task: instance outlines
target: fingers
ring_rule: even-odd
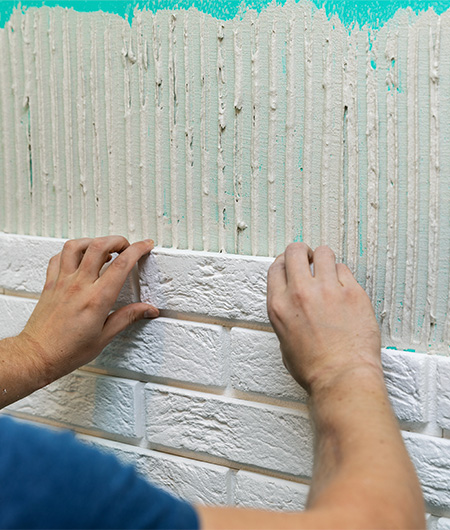
[[[287,282],[289,284],[298,284],[305,280],[312,278],[310,267],[310,265],[313,255],[313,253],[310,247],[304,243],[293,243],[288,245],[285,251],[285,262]]]
[[[277,257],[270,267],[268,271],[267,278],[267,305],[270,309],[274,295],[280,291],[284,291],[287,283],[285,265],[285,257],[284,253]]]
[[[94,281],[98,278],[103,265],[109,261],[112,253],[121,253],[131,245],[126,238],[121,236],[108,236],[93,239],[87,248],[80,264],[80,271],[81,271]]]
[[[337,278],[336,263],[336,258],[334,253],[329,247],[325,246],[320,246],[315,250],[313,255],[314,269],[314,277],[321,281],[332,281],[336,282]]]
[[[123,307],[110,314],[105,323],[103,330],[103,334],[104,346],[110,342],[117,334],[124,330],[133,323],[145,318],[155,318],[159,316],[159,311],[156,307],[143,303],[135,303]]]
[[[66,275],[74,273],[78,268],[83,257],[84,253],[90,244],[93,240],[90,238],[81,238],[83,239],[72,240],[66,241],[66,242],[61,253],[60,268],[60,272]]]
[[[336,265],[336,269],[339,282],[344,286],[346,286],[352,283],[353,283],[357,282],[347,265],[340,263]]]
[[[150,239],[138,242],[131,245],[122,252],[111,264],[106,271],[96,282],[98,287],[101,292],[103,297],[113,303],[117,298],[122,287],[129,273],[140,258],[151,251],[154,247],[154,242]]]
[[[46,275],[46,280],[45,284],[44,289],[48,289],[52,287],[58,276],[60,270],[61,256],[61,252],[51,258],[48,265]]]

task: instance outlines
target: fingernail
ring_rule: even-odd
[[[155,318],[159,316],[159,310],[155,308],[151,310],[147,310],[144,314],[144,318],[149,318],[147,319],[154,318]]]

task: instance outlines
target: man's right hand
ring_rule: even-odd
[[[284,364],[295,379],[310,393],[319,388],[329,385],[334,379],[346,372],[362,366],[371,366],[381,370],[380,352],[381,348],[380,334],[371,303],[366,293],[359,285],[346,265],[336,264],[334,252],[326,246],[319,247],[313,252],[305,243],[292,243],[275,261],[269,269],[267,302],[269,318],[280,341]],[[314,276],[311,271],[311,263],[314,268]]]

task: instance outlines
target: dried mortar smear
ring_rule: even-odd
[[[220,21],[195,9],[152,12],[136,10],[131,24],[117,15],[41,7],[15,12],[0,34],[0,230],[12,233],[73,238],[120,232],[133,240],[152,236],[160,246],[273,257],[292,241],[305,241],[314,247],[323,243],[332,246],[340,260],[346,261],[370,295],[384,332],[393,342],[440,352],[449,352],[450,171],[450,12],[438,16],[431,10],[416,16],[411,10],[401,10],[380,29],[346,27],[305,1],[249,12],[232,20]]]

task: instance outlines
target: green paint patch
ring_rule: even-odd
[[[44,6],[70,8],[82,12],[89,12],[100,11],[117,14],[127,19],[131,24],[134,8],[147,9],[151,11],[185,9],[195,7],[201,11],[219,19],[228,20],[237,16],[241,16],[248,10],[260,11],[272,3],[279,5],[284,5],[285,1],[251,0],[244,2],[240,0],[225,0],[221,2],[214,0],[165,0],[161,2],[154,0],[133,0],[129,1],[117,0],[27,0],[23,2],[4,0],[0,2],[0,27],[4,27],[11,15],[14,8],[26,9],[32,7],[40,7]],[[357,24],[361,26],[367,25],[377,29],[391,19],[398,9],[404,9],[410,7],[413,11],[418,12],[433,8],[437,14],[441,14],[450,8],[450,0],[317,0],[312,1],[319,8],[324,7],[328,16],[337,15],[346,26],[351,27]]]
[[[386,346],[385,349],[390,350],[397,350],[397,347],[393,346]]]

